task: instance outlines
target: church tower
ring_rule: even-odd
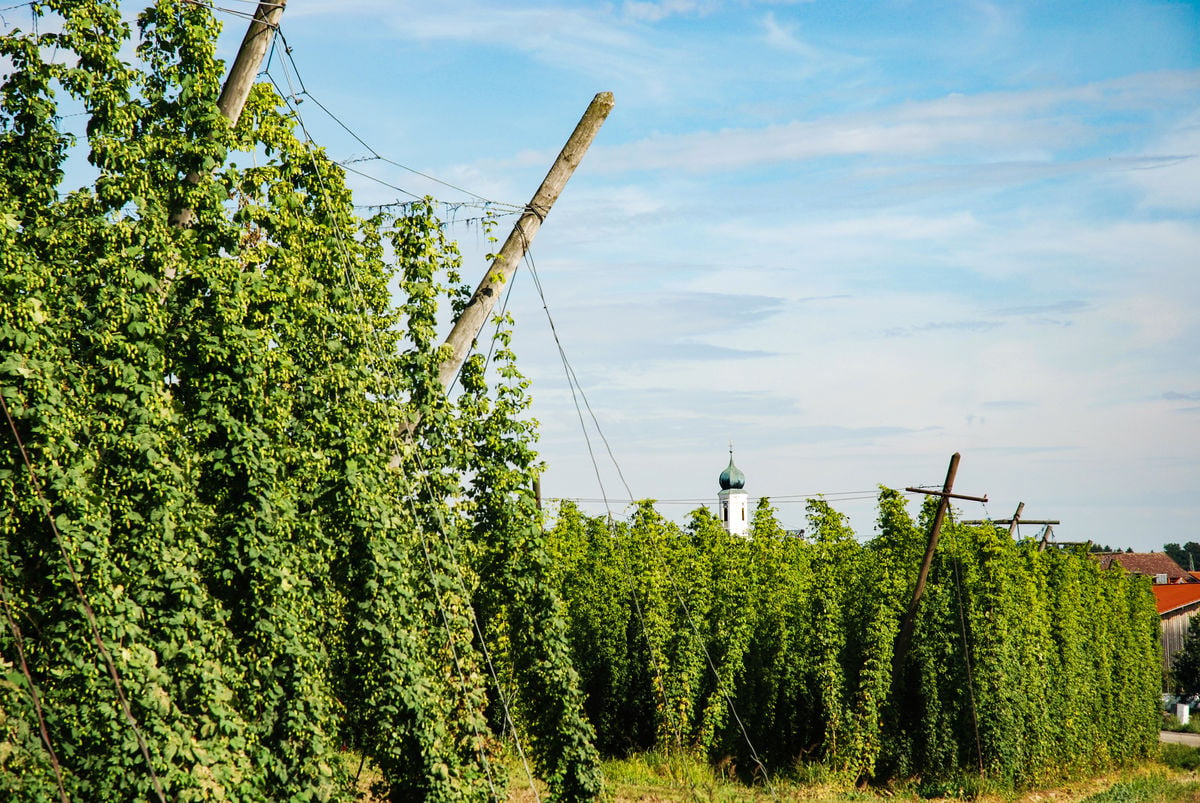
[[[748,518],[748,496],[744,490],[745,476],[734,464],[731,444],[729,465],[719,476],[720,491],[718,496],[719,502],[719,514],[724,528],[732,535],[744,538],[748,536],[749,523]]]

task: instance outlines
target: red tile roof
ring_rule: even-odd
[[[1200,583],[1182,583],[1180,584],[1171,584],[1153,585],[1152,589],[1155,595],[1158,614],[1162,614],[1200,602]]]
[[[1169,583],[1192,583],[1197,581],[1186,572],[1167,554],[1162,552],[1144,553],[1121,553],[1104,553],[1098,556],[1103,568],[1110,568],[1114,563],[1118,563],[1127,571],[1133,574],[1147,575],[1152,577],[1159,574],[1167,574]]]

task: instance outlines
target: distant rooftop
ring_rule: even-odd
[[[1130,573],[1149,576],[1166,575],[1169,583],[1200,583],[1167,554],[1162,552],[1142,553],[1115,553],[1101,553],[1097,555],[1102,567],[1106,569],[1118,564]]]
[[[1200,583],[1183,583],[1179,584],[1156,585],[1152,586],[1156,601],[1157,610],[1160,616],[1168,613],[1200,604]]]

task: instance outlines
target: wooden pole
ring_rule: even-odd
[[[288,0],[274,0],[274,2],[260,2],[246,33],[238,53],[228,75],[217,104],[220,111],[232,124],[236,124],[267,52]]]
[[[545,218],[595,137],[614,104],[612,92],[602,92],[595,96],[543,181],[456,322],[446,341],[452,352],[440,366],[439,378],[444,389],[449,391],[476,337],[488,319],[498,299],[502,286],[511,279]]]
[[[273,2],[260,2],[244,37],[241,46],[227,77],[217,103],[218,110],[228,119],[231,125],[236,125],[268,49],[288,0],[273,0]],[[192,208],[184,208],[171,215],[170,222],[179,227],[188,227],[194,220],[195,214]],[[185,180],[195,185],[201,179],[198,173],[190,173]],[[169,268],[168,281],[174,277],[174,268]]]
[[[1043,533],[1043,535],[1039,545],[1039,552],[1045,551],[1053,531],[1051,526],[1053,525],[1047,524]]]
[[[1024,508],[1025,504],[1022,500],[1019,504],[1010,523],[1009,532],[1009,538],[1013,536],[1020,521],[1020,518]]]
[[[952,455],[935,518],[932,526],[914,590],[896,644],[893,657],[893,680],[898,679],[910,642],[916,614],[935,552],[946,510],[949,506],[949,496],[952,490],[961,454],[956,452]]]
[[[941,528],[952,498],[986,502],[988,496],[978,497],[952,493],[952,489],[961,455],[957,452],[952,455],[943,488],[941,492],[917,488],[907,488],[907,491],[939,496],[940,500],[931,529],[927,545],[911,600],[895,644],[893,659],[893,683],[898,682],[911,639],[916,615],[937,546]]]
[[[503,285],[511,279],[545,218],[589,147],[614,105],[612,92],[601,92],[594,97],[499,252],[455,323],[444,344],[450,346],[450,354],[439,366],[439,380],[444,392],[448,393],[477,336],[494,308]],[[408,443],[420,421],[420,413],[414,410],[399,429],[400,443]],[[402,455],[394,453],[389,463],[390,468],[399,468]]]

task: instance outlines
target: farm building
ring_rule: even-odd
[[[1112,552],[1097,554],[1102,568],[1107,569],[1118,564],[1129,573],[1148,576],[1158,585],[1165,584],[1200,583],[1165,552],[1137,553]]]
[[[1152,579],[1157,609],[1160,619],[1163,666],[1164,672],[1169,670],[1174,656],[1182,647],[1192,617],[1200,608],[1200,572],[1194,573],[1186,571],[1166,553],[1117,553],[1103,553],[1097,557],[1104,569],[1119,565],[1132,574],[1146,575]]]
[[[1200,581],[1176,584],[1162,584],[1153,586],[1160,620],[1164,669],[1169,669],[1174,655],[1181,649],[1188,630],[1190,620],[1200,607]]]

